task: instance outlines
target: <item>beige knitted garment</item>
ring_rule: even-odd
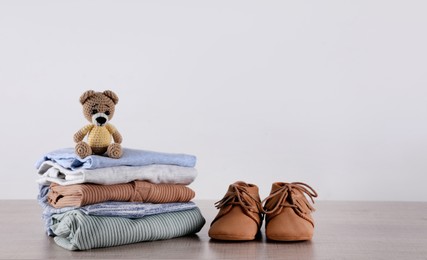
[[[69,207],[67,206],[76,207],[108,201],[121,201],[136,202],[159,203],[182,202],[187,202],[194,198],[195,192],[184,185],[174,184],[154,184],[144,181],[133,181],[133,182],[122,184],[109,185],[89,184],[80,184],[64,186],[52,183],[48,195],[48,200],[49,204],[56,208]]]

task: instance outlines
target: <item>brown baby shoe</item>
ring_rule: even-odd
[[[212,223],[208,233],[210,238],[221,240],[254,240],[261,227],[262,219],[262,208],[257,185],[249,184],[239,181],[230,185],[228,190],[223,199],[214,204],[220,210]]]
[[[266,222],[265,226],[267,239],[278,241],[296,241],[309,240],[313,237],[314,223],[311,213],[314,209],[305,196],[304,193],[309,196],[312,202],[314,203],[313,197],[317,197],[317,193],[308,185],[300,182],[287,183],[277,182],[272,184],[271,194],[266,198],[265,197],[264,212],[266,215]]]

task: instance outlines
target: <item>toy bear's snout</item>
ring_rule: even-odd
[[[93,115],[92,116],[92,123],[98,126],[102,126],[106,124],[108,121],[108,116],[104,113],[98,113]]]
[[[99,117],[97,118],[96,119],[97,123],[102,125],[105,124],[106,120],[104,117]]]

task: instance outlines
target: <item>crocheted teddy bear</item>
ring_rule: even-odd
[[[81,95],[80,102],[83,106],[83,113],[85,117],[91,124],[86,125],[74,134],[74,141],[77,143],[75,147],[75,153],[82,158],[86,157],[93,154],[102,155],[106,152],[109,157],[114,158],[120,158],[122,155],[122,149],[120,144],[122,141],[122,137],[118,130],[111,124],[108,122],[112,119],[115,110],[115,106],[118,102],[118,96],[112,91],[108,90],[101,92],[96,92],[92,90],[88,90]],[[86,135],[88,136],[87,143],[83,141]],[[114,143],[111,142],[113,138]]]

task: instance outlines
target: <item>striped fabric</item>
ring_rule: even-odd
[[[80,184],[63,186],[52,183],[48,195],[48,201],[54,208],[69,207],[76,207],[108,201],[121,201],[138,202],[155,203],[188,202],[196,195],[194,191],[184,185],[172,184],[154,184],[144,181],[135,181],[125,184],[106,185],[92,184]]]
[[[78,210],[69,211],[65,213],[54,215],[53,220],[52,231],[57,235],[53,240],[60,246],[69,250],[85,250],[94,248],[115,246],[145,241],[150,241],[167,239],[198,233],[206,222],[199,209],[194,209],[170,213],[157,214],[136,219],[132,219],[116,217],[88,216]]]
[[[87,215],[106,216],[112,216],[128,218],[139,218],[150,215],[187,210],[196,208],[197,206],[194,202],[176,203],[164,203],[158,204],[138,202],[120,202],[108,201],[100,203],[83,206],[78,208],[79,210]],[[71,210],[78,209],[75,207],[54,208],[48,204],[47,197],[49,186],[39,186],[39,193],[37,198],[39,205],[43,208],[42,218],[45,224],[46,232],[50,237],[54,235],[50,228],[52,224],[52,215],[57,214],[61,214]]]

